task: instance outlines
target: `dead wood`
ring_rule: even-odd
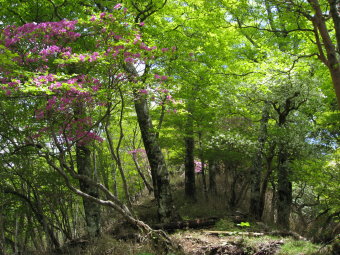
[[[251,236],[255,237],[260,236],[264,236],[265,234],[266,233],[256,232],[252,232],[234,231],[210,231],[207,230],[203,231],[205,234],[218,236],[222,235],[231,236],[237,235],[242,236]]]
[[[218,221],[218,218],[213,217],[213,218],[198,219],[181,221],[172,222],[168,223],[158,224],[152,225],[153,229],[160,229],[171,232],[172,231],[178,229],[197,228],[202,228],[212,226]]]

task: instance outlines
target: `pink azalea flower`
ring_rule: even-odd
[[[139,93],[144,94],[148,94],[148,90],[145,89],[141,89],[140,88]]]
[[[115,9],[119,9],[119,8],[123,6],[121,5],[123,4],[119,3],[115,5],[114,8]]]
[[[85,56],[82,54],[79,55],[79,60],[82,62],[86,61],[85,60]]]
[[[128,58],[125,58],[125,62],[129,63],[133,63],[134,59],[130,57],[126,57]]]

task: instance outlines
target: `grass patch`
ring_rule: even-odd
[[[285,243],[277,253],[277,255],[316,255],[320,254],[319,251],[321,247],[320,245],[317,245],[307,241],[302,241],[292,240],[290,239],[285,241]]]

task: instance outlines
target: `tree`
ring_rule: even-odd
[[[68,187],[77,194],[84,198],[85,212],[88,216],[87,221],[90,233],[98,234],[98,226],[97,221],[99,213],[96,204],[105,204],[97,196],[96,190],[99,189],[110,197],[114,202],[108,203],[135,224],[137,223],[125,206],[103,186],[99,184],[92,178],[93,172],[89,173],[91,146],[94,142],[103,140],[94,130],[112,110],[113,91],[121,86],[130,86],[130,93],[136,97],[136,105],[142,99],[143,93],[138,87],[137,81],[138,77],[130,73],[124,73],[124,66],[137,62],[141,57],[141,51],[149,52],[153,50],[140,41],[140,35],[137,29],[133,30],[128,23],[128,16],[124,10],[116,10],[114,18],[112,14],[102,13],[87,20],[50,22],[36,24],[30,23],[20,27],[9,27],[5,29],[3,44],[18,55],[17,62],[21,69],[19,73],[15,70],[3,69],[3,73],[8,72],[4,82],[8,85],[3,87],[4,94],[8,96],[21,96],[23,92],[29,95],[36,94],[43,97],[47,97],[47,101],[42,100],[36,111],[36,120],[40,120],[39,126],[47,124],[37,135],[37,129],[26,127],[30,142],[29,146],[35,147],[40,155],[59,173],[64,177]],[[166,168],[157,168],[156,176],[159,194],[159,199],[168,204],[160,203],[159,211],[162,220],[168,220],[175,215],[171,206],[171,196]],[[150,143],[145,142],[145,146],[148,152],[155,153],[155,143],[153,139]],[[68,175],[80,180],[80,191],[71,184]],[[76,146],[77,174],[73,162],[74,152]],[[150,133],[151,129],[146,123],[140,127]],[[152,159],[151,165],[159,164],[160,157]],[[103,114],[99,111],[97,115],[89,114],[102,107]],[[90,116],[98,118],[94,124]],[[146,109],[137,106],[137,111]],[[83,43],[82,47],[78,47],[78,42]],[[120,3],[114,9],[120,9]],[[43,145],[46,138],[49,142]],[[29,41],[29,45],[25,44],[25,40]],[[86,41],[81,40],[86,36]],[[148,59],[147,53],[144,60]],[[91,206],[86,205],[96,203]]]
[[[340,72],[337,49],[340,45],[340,29],[339,22],[340,18],[338,10],[339,5],[338,1],[334,0],[321,1],[317,0],[299,1],[291,0],[287,1],[267,0],[260,0],[249,4],[241,3],[245,8],[236,14],[236,19],[243,18],[238,22],[241,29],[250,31],[254,29],[264,34],[270,33],[274,33],[278,35],[277,45],[282,49],[289,51],[299,59],[307,57],[308,58],[315,56],[326,66],[329,71],[338,103],[340,106]],[[255,21],[244,15],[246,10],[253,11],[256,16],[264,19],[261,21]],[[303,46],[304,51],[298,50],[297,45]],[[294,45],[290,50],[287,45]],[[309,42],[312,38],[312,43]]]

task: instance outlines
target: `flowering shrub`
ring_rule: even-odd
[[[16,66],[16,70],[9,66],[0,64],[0,93],[9,97],[20,97],[24,92],[26,96],[40,97],[45,99],[32,101],[35,106],[34,114],[36,121],[40,121],[40,128],[38,133],[31,135],[35,140],[43,134],[57,134],[59,143],[73,143],[78,142],[85,144],[94,140],[101,141],[100,136],[93,131],[96,123],[89,114],[99,107],[110,105],[110,100],[117,87],[124,88],[128,91],[137,90],[141,96],[149,94],[148,90],[143,88],[138,89],[138,77],[134,77],[125,71],[124,63],[133,64],[144,63],[165,50],[157,50],[156,46],[150,47],[143,43],[138,27],[146,25],[142,23],[136,25],[131,21],[131,17],[120,3],[114,7],[114,12],[110,14],[104,12],[84,19],[70,21],[64,20],[57,22],[31,23],[19,27],[9,26],[3,30],[0,42],[1,49],[0,54],[9,51],[12,55],[7,54]],[[171,97],[167,90],[155,90],[154,98],[161,98],[158,102],[170,101]],[[159,84],[167,80],[167,76],[155,74],[153,79]]]
[[[202,162],[200,161],[194,160],[195,168],[195,173],[202,173]]]

